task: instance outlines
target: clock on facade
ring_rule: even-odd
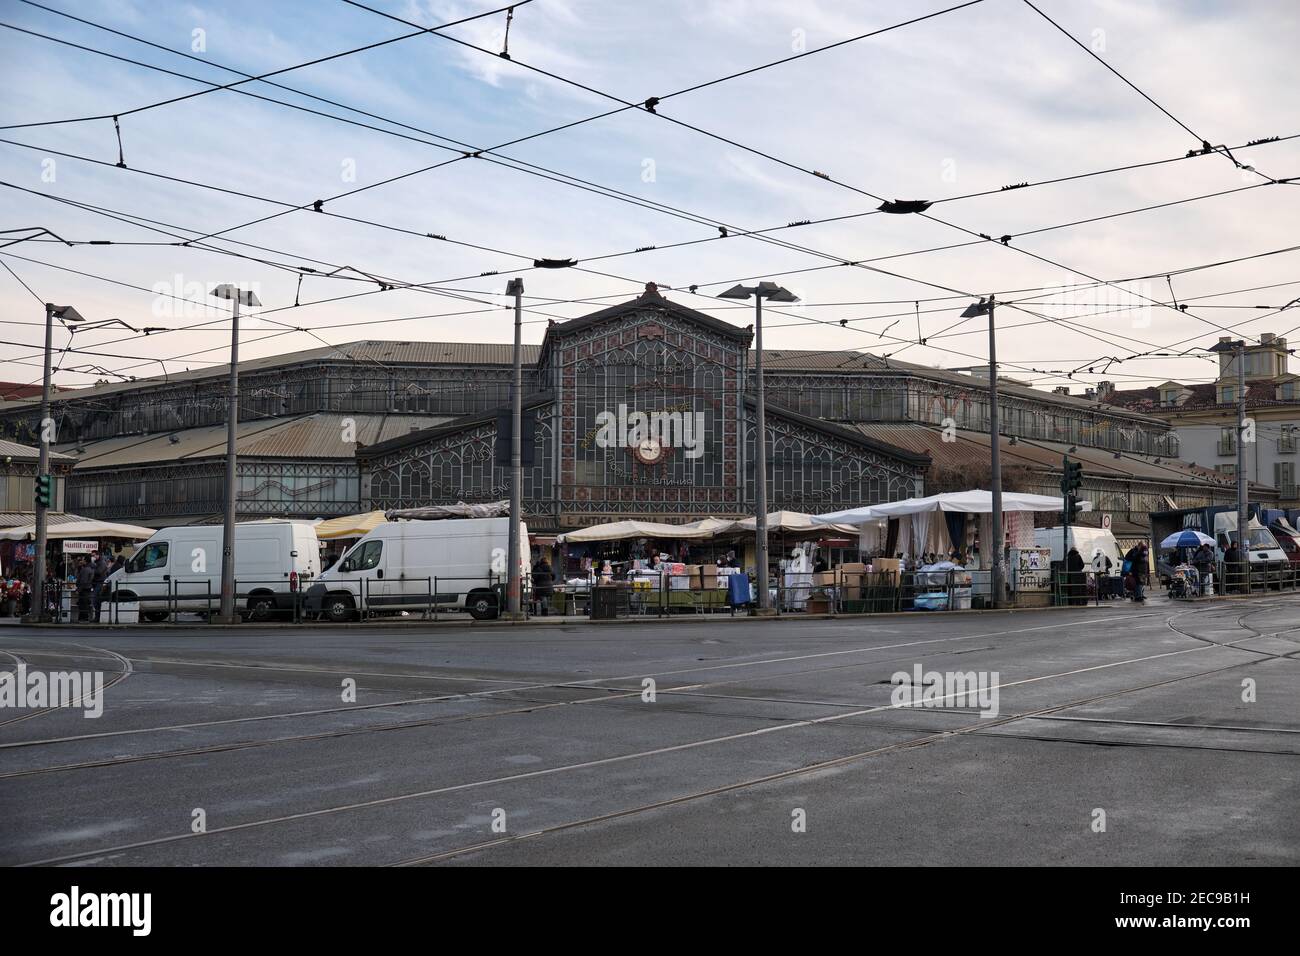
[[[664,460],[666,450],[658,439],[646,438],[633,443],[629,447],[633,456],[639,463],[649,466],[659,464]]]

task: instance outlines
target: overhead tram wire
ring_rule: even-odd
[[[526,69],[626,105],[641,109],[660,118],[757,155],[787,167],[827,181],[885,203],[884,197],[832,177],[825,173],[799,166],[765,152],[660,113],[655,109],[639,104],[631,104],[622,98],[588,86],[526,63],[513,57],[511,62]],[[1063,264],[1010,243],[998,243],[1050,265],[1100,282],[1083,270],[1074,269]],[[993,241],[989,236],[933,216],[921,211],[923,218],[962,232],[967,235]],[[414,26],[418,25],[399,17],[380,11],[354,0],[343,0],[343,2],[362,8],[381,16]],[[494,55],[491,51],[447,34],[437,33],[432,35],[467,47],[489,55]],[[1223,326],[1184,310],[1182,314],[1222,330]],[[671,97],[698,87],[691,88],[654,98],[654,106]],[[1154,302],[1151,298],[1126,290],[1118,291]],[[939,13],[951,12],[954,8],[949,8]],[[1020,309],[1034,315],[1032,310]]]
[[[740,234],[756,236],[760,233],[774,230],[743,230],[723,221],[684,211],[670,205],[636,196],[603,184],[599,184],[501,154],[501,159],[509,161],[487,160],[500,165],[609,198],[681,218],[687,221],[715,226],[726,226]],[[20,0],[27,4],[113,34],[135,40],[155,48],[207,64],[252,79],[256,79],[276,87],[388,123],[451,142],[473,151],[477,158],[485,158],[492,150],[480,150],[469,144],[432,132],[312,94],[259,77],[136,37],[128,35],[101,24],[68,14],[30,0]],[[455,152],[461,151],[436,143],[431,143],[390,130],[351,120],[336,115],[308,109],[297,104],[266,97],[261,97],[244,90],[234,89],[233,91],[269,102],[369,129],[394,135],[437,148]],[[146,68],[185,78],[219,88],[232,89],[229,85],[222,87],[208,80],[154,66],[150,64],[72,43],[63,39],[32,33],[46,39],[73,46],[78,49],[96,53]],[[1024,183],[1016,185],[1017,189],[1087,177],[1164,163],[1182,161],[1193,157],[1189,155],[1173,158],[1062,177],[1040,183]],[[857,218],[878,213],[878,208],[861,212],[800,223],[806,225]],[[939,199],[935,203],[1006,191],[1004,188]],[[1234,147],[1239,150],[1252,145],[1262,145],[1294,138],[1299,134]],[[763,68],[759,67],[733,75],[741,75]],[[701,86],[707,86],[722,80],[714,80]],[[977,244],[982,240],[973,240],[969,244]],[[962,244],[958,244],[944,248],[957,248]]]
[[[1050,317],[1038,316],[1045,321],[1054,321]],[[895,275],[897,274],[887,272],[884,270],[872,270],[877,271],[883,272],[888,275]],[[900,276],[897,276],[898,278],[909,279],[912,277]],[[1065,268],[1058,263],[1052,263],[1058,267]],[[924,281],[922,280],[911,280],[914,281]],[[1030,315],[1037,315],[1031,312]],[[622,281],[631,281],[625,279]],[[616,277],[621,279],[624,277]],[[940,286],[939,288],[945,288]],[[1126,291],[1125,289],[1120,291]],[[960,227],[954,227],[957,228],[962,228]],[[1028,311],[1027,309],[1023,311]],[[968,230],[965,231],[969,232]],[[1100,281],[1102,280],[1097,280]]]
[[[527,4],[533,0],[515,0],[511,4],[432,27],[420,27],[415,32],[375,42],[318,58],[214,88],[193,92],[142,106],[118,111],[113,113],[38,122],[0,126],[0,129],[15,129],[116,119],[208,94],[219,89],[231,89],[254,80],[260,80],[364,52],[424,34],[435,35],[441,30],[498,14]],[[16,31],[36,35],[33,31],[5,23],[0,25]]]
[[[1059,23],[1030,0],[1022,0],[1026,5],[1082,50],[1103,66],[1126,85],[1200,143],[1203,153],[1218,152],[1219,148],[1211,146],[1209,139],[1198,133],[1131,81],[1094,50],[1082,43]],[[1239,163],[1228,150],[1225,154],[1236,168],[1250,171],[1272,183],[1278,181],[1252,167],[1247,167]]]
[[[875,271],[881,272],[887,275],[897,275],[897,274],[867,266],[866,265],[867,262],[881,261],[892,258],[896,258],[903,255],[918,254],[916,253],[900,253],[876,258],[868,260],[858,260],[858,263]],[[113,165],[104,161],[96,160],[92,158],[78,156],[74,154],[58,153],[62,155],[72,158],[104,165]],[[206,184],[188,180],[177,180],[183,183],[201,188],[213,188],[222,191],[227,191],[220,187],[216,187]],[[146,170],[137,170],[132,171],[145,175],[156,176],[174,181],[178,178]],[[385,228],[393,228],[399,231],[415,233],[410,230],[405,230],[398,227],[390,227],[385,224],[374,223],[368,220],[357,220],[353,217],[339,217],[357,221],[362,221]],[[210,249],[213,251],[219,251],[208,245],[204,245],[197,241],[193,240],[188,240],[181,245],[198,245],[202,248]],[[527,259],[529,257],[516,253],[512,253],[502,250],[489,250],[495,253]],[[255,198],[265,202],[279,203],[279,201],[266,198],[267,197],[255,197],[250,194],[241,193],[240,195],[250,198]],[[1107,341],[1098,336],[1083,330],[1075,329],[1079,334],[1083,334],[1088,337],[1095,338],[1100,341]],[[623,255],[634,254],[643,251],[650,251],[652,250],[634,250],[630,252],[611,254],[607,256],[596,258],[610,258],[616,255]],[[13,186],[16,188],[43,196],[48,195],[33,190],[29,190],[22,187]],[[812,252],[816,254],[822,255],[835,260],[837,265],[840,264],[837,256],[833,257],[828,254]],[[906,278],[912,281],[921,282],[926,284],[933,285],[932,283],[928,283],[923,280],[916,279],[912,277],[906,277],[898,276],[901,278]],[[466,243],[460,243],[474,248],[481,249],[486,248],[476,244]],[[10,142],[11,144],[18,145],[28,146],[28,148],[34,148],[39,149],[39,147],[33,147],[28,144],[19,144],[4,140],[0,140],[0,142]],[[624,281],[633,282],[635,281],[624,277],[615,277]],[[1040,316],[1039,317],[1049,321],[1054,321],[1051,317]],[[293,267],[281,265],[280,268],[285,268],[292,271]],[[592,261],[591,258],[576,260],[582,262]],[[1124,215],[1128,213],[1122,212],[1113,215]],[[610,275],[607,273],[596,273],[603,275]],[[947,287],[939,286],[939,288],[947,289]],[[1039,315],[1036,313],[1030,312],[1030,314]],[[1253,187],[1242,187],[1248,189]],[[586,270],[594,272],[596,270]],[[1150,344],[1144,342],[1140,344]],[[921,252],[928,251],[923,249]],[[682,244],[691,244],[689,242]],[[1021,310],[1025,312],[1030,310]],[[50,198],[57,198],[55,197],[47,197]],[[1211,198],[1209,197],[1201,197],[1204,198]],[[450,281],[457,281],[455,280],[447,280]],[[1115,343],[1107,343],[1110,344],[1117,344]]]
[[[786,247],[791,248],[799,249],[802,247],[799,247],[793,244],[785,244],[783,243]],[[774,65],[777,63],[784,62],[789,59],[793,59],[791,58],[785,58],[785,60],[775,61],[771,64],[766,64],[769,65]],[[762,68],[766,68],[764,67],[760,67],[758,68],[753,68],[749,70],[745,71],[742,72],[746,73],[753,72],[758,69]],[[719,81],[711,81],[711,82],[707,84],[702,84],[705,85],[712,85],[713,82],[719,82],[722,80],[717,80]],[[965,231],[969,234],[974,235],[974,233],[972,233],[968,230],[962,230]],[[209,82],[207,81],[201,80],[197,80],[197,78],[195,78],[197,81],[202,82]],[[1059,266],[1057,267],[1062,267],[1057,263],[1053,263],[1053,264]],[[381,185],[379,184],[371,184],[372,186],[375,185]],[[850,42],[848,41],[841,41],[842,43],[845,42]],[[819,50],[822,49],[828,49],[826,48],[819,48]],[[405,22],[409,23],[409,21],[403,21],[401,22]],[[434,34],[440,36],[443,34]],[[808,51],[811,52],[819,52],[817,51]],[[743,73],[741,74],[734,74],[737,75],[743,75]],[[482,49],[480,48],[474,47],[476,48],[474,49]],[[1203,319],[1200,321],[1209,321],[1207,320],[1203,320]],[[148,66],[148,64],[141,64],[144,65]],[[678,95],[676,94],[668,94],[671,95]],[[828,255],[828,258],[835,258],[833,257],[829,257]],[[940,11],[943,12],[949,12],[947,11]],[[687,92],[685,91],[678,91],[681,92]],[[368,187],[364,187],[366,188],[370,188],[369,185]],[[352,0],[348,0],[349,3]],[[860,37],[858,38],[854,38],[857,39],[862,38]],[[527,63],[523,65],[527,66]],[[971,244],[975,244],[973,241]],[[301,208],[306,208],[304,207],[298,207]],[[980,237],[983,238],[988,238],[986,237]],[[291,210],[286,210],[289,211],[293,211]],[[933,218],[931,217],[926,217],[929,218]],[[955,227],[958,228],[962,228],[960,227]],[[952,248],[950,247],[945,247],[948,248]],[[416,24],[412,24],[410,25],[414,25]],[[802,55],[806,55],[808,54],[804,54]],[[698,88],[700,87],[696,87],[694,88]],[[908,277],[904,277],[902,278],[906,278]],[[358,4],[353,4],[356,5]],[[793,57],[796,58],[798,57]],[[534,69],[536,68],[531,68]],[[203,237],[206,238],[208,237]]]

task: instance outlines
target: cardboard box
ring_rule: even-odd
[[[842,577],[834,572],[830,571],[813,573],[813,583],[814,587],[833,587],[837,582],[837,577]],[[841,575],[845,578],[849,575]]]
[[[890,579],[895,585],[898,583],[901,566],[901,560],[896,558],[877,558],[872,563],[872,568],[873,572],[880,573],[882,572],[888,574]]]
[[[839,582],[843,590],[843,599],[848,600],[859,600],[863,598],[863,576],[866,572],[866,564],[859,562],[847,562],[839,565],[837,571]]]
[[[718,577],[718,566],[714,564],[699,565],[701,582],[700,587],[707,589],[717,588],[719,586]]]

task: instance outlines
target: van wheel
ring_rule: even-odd
[[[165,611],[150,611],[143,612],[142,616],[146,621],[156,623],[166,621],[169,617],[169,613]]]
[[[247,618],[254,621],[264,621],[270,619],[275,610],[275,601],[271,595],[255,595],[249,598],[247,607],[248,611]]]
[[[322,615],[332,623],[342,623],[351,620],[356,612],[352,598],[345,594],[328,594],[324,600],[322,606]]]
[[[472,592],[467,596],[467,608],[472,617],[476,620],[491,620],[497,618],[499,613],[499,605],[497,595],[493,592],[484,590]]]

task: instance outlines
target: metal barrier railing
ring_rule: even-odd
[[[384,578],[365,577],[361,579],[360,604],[355,610],[360,620],[371,620],[384,614],[419,611],[423,620],[438,621],[440,612],[465,612],[473,603],[473,595],[482,591],[490,591],[497,617],[505,610],[505,578],[499,574],[476,576],[440,576]],[[521,608],[526,609],[530,588],[525,582],[521,596]]]

